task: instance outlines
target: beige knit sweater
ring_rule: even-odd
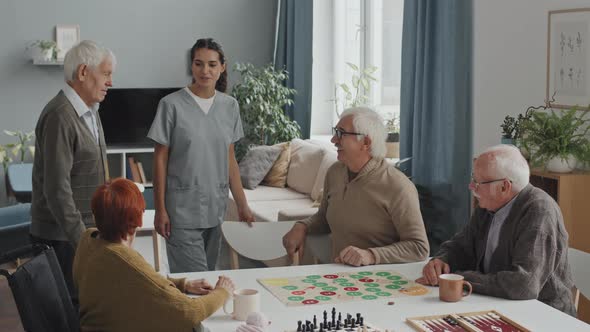
[[[228,292],[223,289],[218,289],[205,296],[197,298],[190,298],[184,294],[184,279],[167,279],[159,274],[134,250],[122,244],[111,243],[95,237],[98,232],[96,228],[90,228],[83,233],[76,254],[73,269],[74,279],[79,291],[80,309],[80,320],[82,331],[189,331],[220,308],[229,296]]]
[[[335,258],[342,249],[350,245],[371,250],[375,256],[377,264],[413,262],[427,259],[429,252],[429,246],[420,210],[417,191],[413,183],[402,173],[383,159],[371,159],[354,179],[350,181],[347,167],[342,162],[337,162],[328,170],[324,185],[324,193],[318,212],[300,223],[307,224],[307,234],[332,232],[332,254]]]

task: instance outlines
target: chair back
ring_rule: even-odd
[[[267,222],[254,222],[250,228],[246,222],[226,221],[221,224],[222,233],[230,248],[232,256],[231,267],[235,269],[239,268],[236,253],[248,258],[262,261],[275,259],[283,257],[287,255],[286,249],[283,247],[282,240],[283,236],[293,227],[295,221]],[[297,257],[291,257],[294,261],[294,265],[298,265],[298,255],[293,255]]]
[[[79,331],[79,317],[71,301],[64,278],[53,249],[45,245],[34,244],[11,251],[0,256],[0,264],[13,261],[20,257],[34,255],[31,259],[22,264],[12,273],[6,270],[0,270],[0,274],[4,275],[7,279],[20,315],[22,325],[26,331],[37,332],[72,332]]]
[[[590,254],[573,248],[568,248],[568,259],[571,269],[574,281],[575,286],[585,297],[590,298]]]

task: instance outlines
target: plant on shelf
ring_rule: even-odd
[[[569,110],[557,111],[551,109],[549,112],[532,111],[529,118],[521,122],[521,137],[518,141],[520,147],[529,153],[531,165],[535,167],[544,167],[551,171],[558,172],[569,172],[576,168],[576,162],[588,165],[590,161],[590,141],[587,136],[590,131],[590,121],[587,117],[590,110],[581,111],[576,107]]]
[[[6,173],[8,166],[12,161],[12,159],[9,155],[8,152],[8,148],[4,145],[0,145],[0,163],[1,161],[3,167],[4,173]]]
[[[400,130],[399,117],[395,114],[391,114],[386,117],[385,124],[388,134],[387,138],[387,142],[399,142],[399,136]]]
[[[35,148],[33,145],[29,145],[29,141],[33,139],[34,135],[34,131],[26,132],[18,130],[14,131],[4,130],[4,133],[10,136],[16,137],[19,141],[16,143],[12,143],[4,145],[7,151],[10,149],[14,156],[19,157],[21,163],[23,163],[25,159],[28,150],[31,156],[34,156]]]
[[[34,60],[40,60],[47,61],[56,60],[58,51],[57,45],[55,41],[49,40],[37,40],[30,44],[29,48],[37,49],[39,50],[33,57]]]
[[[337,116],[340,117],[341,112],[347,108],[352,107],[363,106],[367,104],[369,100],[368,95],[370,91],[370,81],[378,81],[372,75],[378,68],[374,66],[370,66],[364,69],[359,68],[358,66],[352,63],[346,62],[346,65],[353,70],[351,85],[344,83],[340,83],[336,85],[334,93],[334,100]]]
[[[293,104],[292,96],[297,92],[293,89],[284,86],[289,74],[283,70],[276,70],[271,64],[258,68],[248,63],[237,63],[233,69],[241,75],[241,82],[233,87],[231,94],[239,103],[241,117],[244,129],[244,138],[236,144],[236,156],[239,161],[246,153],[252,145],[272,145],[277,143],[289,141],[300,136],[300,126],[285,114],[284,106]]]

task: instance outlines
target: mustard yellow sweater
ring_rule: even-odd
[[[214,290],[208,295],[197,298],[190,298],[184,294],[184,279],[166,279],[155,271],[136,251],[121,244],[113,243],[97,238],[98,232],[97,228],[90,228],[82,235],[75,257],[73,269],[74,279],[79,291],[81,331],[143,331],[189,331],[220,308],[230,295],[223,289]]]

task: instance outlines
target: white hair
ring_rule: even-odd
[[[373,158],[384,158],[386,154],[386,144],[387,132],[385,127],[383,118],[378,113],[371,109],[366,107],[353,107],[345,110],[340,117],[341,119],[349,116],[353,116],[353,126],[355,132],[368,136],[371,140],[370,153]],[[357,136],[357,141],[364,138],[361,136]]]
[[[513,145],[503,144],[499,144],[486,149],[478,157],[488,153],[493,161],[488,166],[494,173],[498,178],[506,178],[512,181],[512,186],[516,192],[520,191],[529,183],[530,173],[529,165],[518,148]]]
[[[114,68],[116,64],[116,59],[112,51],[99,45],[91,40],[84,40],[72,47],[66,54],[64,60],[64,74],[66,82],[76,80],[77,71],[80,65],[86,65],[92,69],[96,68],[104,61],[109,59],[112,63]]]

